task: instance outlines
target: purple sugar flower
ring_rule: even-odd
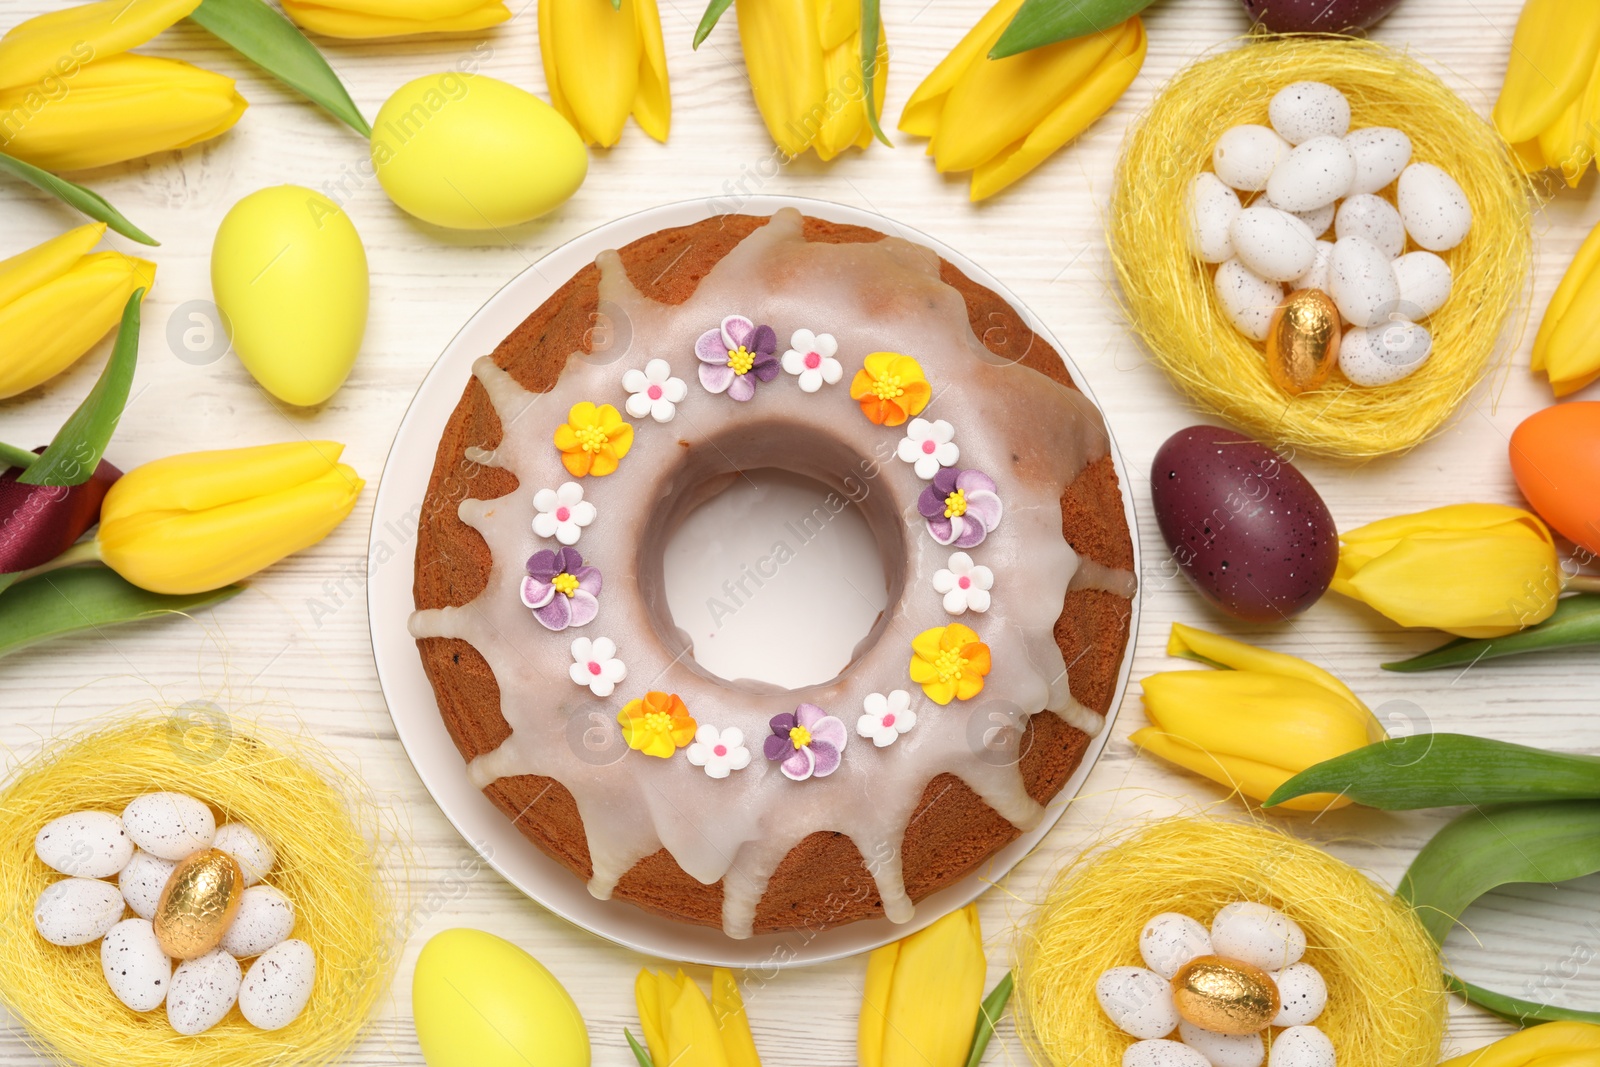
[[[781,772],[791,780],[802,781],[812,777],[824,777],[834,772],[842,762],[842,752],[848,741],[848,732],[843,722],[815,705],[802,702],[793,714],[781,714],[768,721],[773,733],[764,742],[764,753],[769,760],[779,762]]]
[[[602,588],[602,575],[597,568],[584,565],[582,557],[573,547],[537,551],[526,563],[527,576],[522,581],[521,598],[541,624],[553,631],[563,630],[569,626],[584,626],[595,618],[598,611],[598,596]]]
[[[743,402],[753,398],[758,380],[764,383],[773,380],[780,372],[780,362],[775,354],[777,341],[775,331],[768,325],[757,326],[748,318],[736,315],[725,317],[719,329],[707,330],[696,342],[696,354],[700,360],[699,377],[704,388],[713,393],[727,393],[733,400]]]
[[[977,546],[998,524],[1002,515],[1002,504],[992,479],[976,469],[942,468],[918,497],[918,512],[926,519],[929,532],[938,544],[965,549]]]

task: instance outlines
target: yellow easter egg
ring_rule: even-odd
[[[590,1067],[590,1047],[585,1025],[574,1001],[553,975],[528,953],[510,942],[478,930],[452,929],[434,936],[423,948],[414,971],[412,991],[414,1021],[420,1048],[429,1067]]]
[[[221,222],[213,245],[211,271],[214,297],[238,359],[269,393],[288,403],[306,407],[324,402],[344,383],[360,350],[368,316],[369,278],[365,250],[348,216],[329,197],[304,187],[285,185],[258,190],[236,203]]]
[[[217,849],[206,849],[183,860],[175,867],[161,893],[153,920],[153,927],[158,943],[167,955],[180,960],[195,959],[208,953],[219,944],[238,911],[244,886],[244,877],[236,860],[230,855]]]
[[[486,229],[515,225],[544,214],[565,201],[578,189],[587,174],[588,156],[583,142],[571,124],[542,100],[517,87],[486,76],[449,72],[416,79],[397,90],[380,110],[372,128],[371,156],[379,181],[394,203],[417,218],[440,226],[463,229]]]

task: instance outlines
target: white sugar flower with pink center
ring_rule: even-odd
[[[898,737],[912,729],[918,718],[910,708],[911,695],[905,690],[896,689],[887,694],[873,693],[866,695],[863,704],[864,713],[859,717],[856,726],[858,736],[871,739],[876,747],[885,747],[892,744]]]
[[[571,646],[571,653],[574,661],[569,670],[569,676],[575,684],[588,687],[596,697],[609,697],[614,691],[617,683],[626,677],[625,663],[616,656],[617,650],[615,643],[606,637],[592,639],[581,637],[574,640]]]
[[[817,392],[823,384],[834,384],[841,380],[843,373],[842,363],[835,357],[838,348],[836,339],[828,333],[817,334],[807,329],[799,329],[792,334],[789,350],[784,353],[781,364],[784,371],[798,377],[801,389],[808,393]]]
[[[686,755],[692,765],[703,767],[708,776],[715,779],[727,778],[732,771],[744,769],[751,762],[751,755],[744,742],[742,730],[731,727],[720,731],[714,726],[702,723],[696,732],[695,739],[688,747]]]
[[[555,490],[541,488],[532,499],[537,512],[531,526],[537,536],[545,538],[553,537],[564,545],[574,545],[580,540],[582,529],[592,523],[598,514],[595,505],[584,500],[584,489],[577,481],[568,481]]]
[[[994,576],[990,568],[976,564],[966,552],[955,552],[949,558],[947,568],[936,571],[932,579],[933,588],[944,596],[943,603],[946,611],[952,615],[960,615],[970,610],[976,613],[986,612],[990,605]]]
[[[671,376],[670,366],[666,360],[658,358],[649,361],[644,370],[630,369],[623,375],[623,386],[630,394],[625,406],[629,415],[636,418],[652,417],[657,423],[668,423],[675,417],[676,407],[687,395],[687,385],[682,379]]]
[[[905,436],[898,444],[898,456],[904,461],[913,464],[916,475],[925,480],[932,479],[941,468],[954,466],[959,460],[960,450],[953,440],[955,430],[952,424],[944,420],[931,421],[916,417],[908,425]]]

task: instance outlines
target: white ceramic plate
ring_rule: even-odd
[[[535,308],[602,251],[623,246],[660,229],[694,224],[728,210],[726,205],[709,198],[666,205],[622,218],[572,240],[515,277],[489,300],[454,337],[423,382],[398,429],[377,493],[371,535],[372,558],[396,556],[396,565],[377,568],[368,589],[370,627],[378,676],[399,736],[425,786],[456,829],[509,882],[554,913],[599,936],[644,953],[675,960],[733,967],[781,967],[821,962],[864,952],[902,937],[973,900],[1020,861],[1047,834],[1080,788],[1103,748],[1129,676],[1134,652],[1131,636],[1122,663],[1105,729],[1090,743],[1082,763],[1051,804],[1042,823],[994,855],[975,874],[919,903],[914,920],[901,926],[879,918],[825,931],[800,931],[734,940],[717,930],[677,923],[649,914],[625,902],[595,900],[580,879],[528,842],[467,778],[464,763],[445,728],[406,621],[411,612],[416,510],[424,496],[440,437],[470,375],[472,361],[494,349]],[[874,228],[931,247],[975,281],[995,291],[1021,313],[1032,329],[1065,355],[1061,343],[987,271],[940,242],[876,214],[820,200],[757,195],[738,205],[742,213],[766,215],[790,205],[813,217]],[[1123,486],[1130,480],[1114,438],[1110,450]],[[1137,530],[1130,494],[1123,492],[1129,530]],[[1079,370],[1066,358],[1073,380],[1093,399]],[[1139,602],[1131,605],[1130,636],[1138,632]],[[1138,539],[1134,537],[1134,573],[1139,574]]]

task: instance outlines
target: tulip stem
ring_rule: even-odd
[[[36,576],[70,566],[100,562],[101,558],[100,546],[97,540],[91,540],[77,542],[49,561],[26,570],[0,575],[0,592],[12,585]]]
[[[39,454],[0,441],[0,461],[8,467],[27,469],[33,462],[39,458]]]
[[[1588,593],[1600,593],[1600,575],[1578,574],[1570,577],[1566,580],[1564,587],[1565,591]]]

